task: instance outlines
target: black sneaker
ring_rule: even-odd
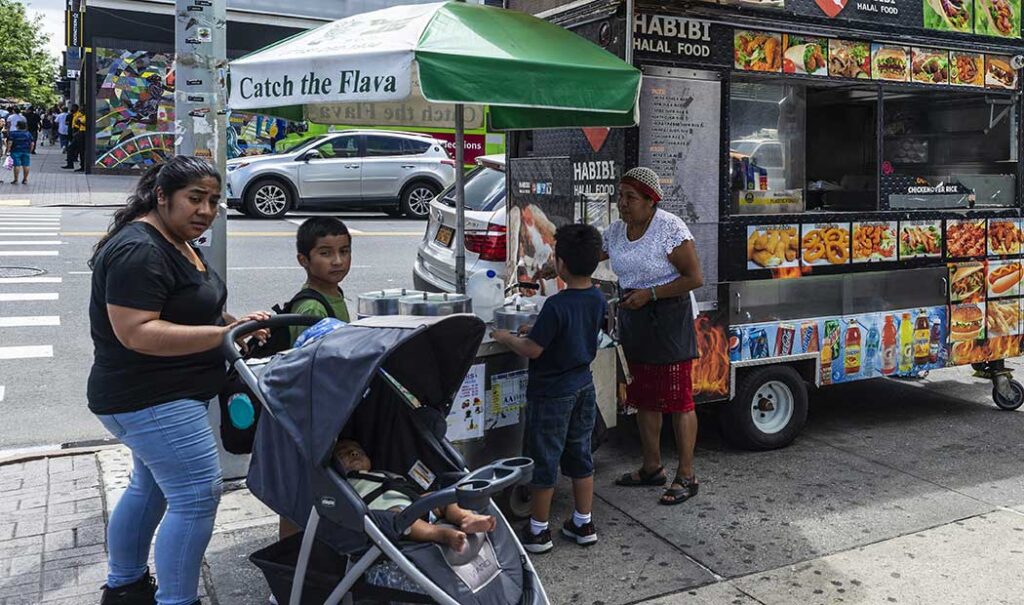
[[[562,532],[563,536],[574,541],[581,546],[590,546],[596,543],[598,539],[595,526],[593,522],[589,522],[581,526],[577,526],[572,519],[567,519],[563,525]]]
[[[115,588],[109,588],[105,584],[102,588],[102,595],[100,605],[156,605],[155,595],[157,591],[157,585],[147,569],[143,576],[138,580],[131,584]]]
[[[545,553],[553,549],[553,545],[550,530],[546,529],[539,534],[533,534],[529,525],[523,530],[522,543],[525,550],[533,554],[538,554]]]

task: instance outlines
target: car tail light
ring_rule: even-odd
[[[507,231],[506,226],[490,223],[485,231],[467,231],[465,235],[465,245],[467,250],[479,255],[480,259],[486,261],[497,261],[502,262],[506,261]]]

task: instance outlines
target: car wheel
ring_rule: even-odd
[[[420,181],[408,185],[403,191],[401,195],[401,210],[404,215],[410,218],[419,219],[425,219],[429,216],[430,203],[440,190],[437,186],[427,182]]]
[[[257,218],[270,219],[279,218],[285,214],[293,204],[291,190],[283,183],[276,179],[265,179],[257,182],[250,188],[246,196],[245,209],[247,215]]]

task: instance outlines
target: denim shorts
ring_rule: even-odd
[[[533,459],[535,463],[531,486],[538,488],[553,488],[557,481],[559,464],[563,474],[572,479],[586,478],[594,474],[591,450],[591,439],[596,417],[596,393],[593,384],[589,384],[575,393],[564,397],[544,398],[531,398],[526,407],[525,454]]]
[[[13,162],[14,167],[30,167],[30,154],[26,152],[13,152],[9,155],[11,155]]]

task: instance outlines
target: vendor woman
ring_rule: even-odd
[[[698,357],[691,292],[704,284],[692,233],[680,218],[657,207],[663,195],[657,174],[649,168],[638,167],[627,172],[621,180],[618,207],[621,219],[609,227],[604,236],[604,247],[622,291],[618,311],[619,335],[633,379],[627,390],[626,406],[637,410],[643,457],[641,468],[617,478],[616,484],[626,486],[668,486],[660,498],[661,505],[676,505],[696,496],[698,488],[693,465],[698,425],[692,391],[692,362]],[[660,440],[663,414],[670,414],[679,457],[677,469],[670,482],[661,460]]]

